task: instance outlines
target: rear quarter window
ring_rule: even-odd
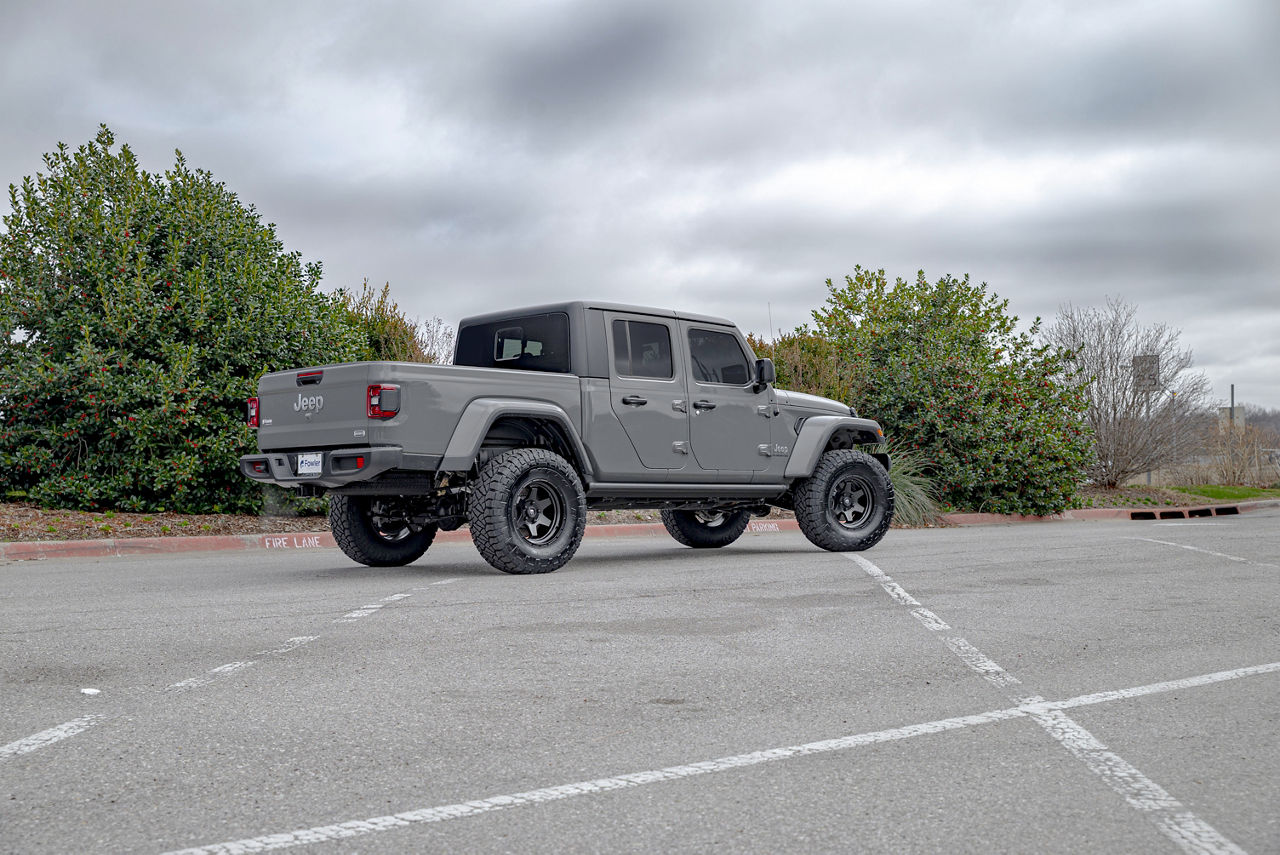
[[[491,323],[468,326],[459,331],[455,364],[476,367],[492,367],[560,373],[570,373],[571,367],[569,344],[569,319],[566,313],[549,313],[519,318],[510,318]]]

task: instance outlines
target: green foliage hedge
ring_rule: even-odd
[[[63,144],[45,157],[45,171],[10,188],[11,208],[0,243],[0,495],[23,495],[48,506],[182,512],[257,512],[262,504],[262,490],[237,472],[237,457],[254,449],[253,435],[244,425],[244,404],[264,371],[354,359],[362,352],[362,334],[341,302],[318,291],[319,264],[303,265],[298,253],[285,252],[272,226],[206,171],[190,169],[179,151],[173,168],[160,175],[143,172],[127,145],[113,152],[114,137],[104,125],[93,141],[72,152]]]
[[[1065,352],[1034,343],[1039,319],[1029,332],[1017,332],[1017,317],[1008,313],[1008,302],[988,294],[986,285],[946,276],[931,284],[921,272],[913,284],[899,279],[890,285],[883,271],[858,269],[840,285],[829,280],[827,303],[813,312],[814,327],[804,326],[771,342],[755,342],[759,354],[774,357],[780,385],[850,402],[862,415],[879,420],[893,441],[923,456],[927,473],[935,480],[941,500],[954,507],[1000,513],[1050,514],[1072,506],[1091,451],[1091,438],[1083,424],[1087,403],[1080,387],[1063,382]]]

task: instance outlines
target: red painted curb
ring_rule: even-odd
[[[238,550],[336,548],[331,531],[300,533],[144,538],[74,541],[0,542],[0,560],[37,560],[78,557],[117,557],[133,555]],[[987,513],[955,513],[942,515],[941,522],[958,526],[1111,519],[1130,520],[1134,512],[1155,514],[1157,519],[1173,519],[1223,516],[1280,507],[1280,501],[1260,500],[1229,505],[1144,509],[1077,509],[1050,516],[1003,515]],[[659,523],[587,525],[585,536],[590,538],[666,536],[665,527]],[[795,519],[759,519],[750,521],[746,532],[757,534],[800,530]],[[436,534],[436,542],[470,542],[469,530],[460,529]]]

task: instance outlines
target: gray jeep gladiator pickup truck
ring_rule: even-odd
[[[669,533],[682,544],[702,548],[727,546],[745,531],[751,515],[767,515],[771,506],[794,510],[800,529],[813,544],[832,551],[863,550],[879,542],[890,525],[894,500],[881,428],[838,401],[773,388],[774,365],[755,356],[741,332],[728,320],[667,310],[591,302],[571,302],[475,316],[460,321],[453,366],[368,361],[266,373],[248,407],[260,453],[240,458],[240,470],[250,479],[299,489],[306,495],[330,494],[330,523],[337,544],[355,561],[372,566],[406,565],[424,554],[439,529],[452,530],[467,522],[479,553],[497,570],[522,574],[554,571],[570,560],[581,542],[588,509],[658,509]]]

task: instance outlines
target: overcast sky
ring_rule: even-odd
[[[897,276],[964,274],[988,283],[1020,317],[1052,319],[1061,304],[1101,305],[1109,294],[1138,304],[1140,320],[1175,326],[1224,403],[1234,382],[1238,400],[1280,409],[1280,4],[1277,0],[981,2],[603,0],[599,2],[33,2],[6,0],[0,13],[0,185],[37,172],[55,143],[83,144],[106,122],[152,172],[166,169],[177,147],[276,223],[287,248],[324,263],[326,289],[385,281],[408,314],[446,320],[510,305],[593,297],[718,314],[765,335],[804,323],[826,297],[825,281],[864,265]]]

